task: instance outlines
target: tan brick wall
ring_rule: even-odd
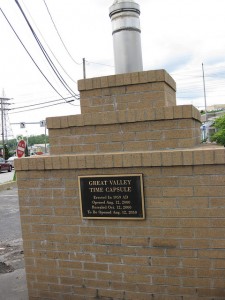
[[[111,300],[162,299],[166,300],[209,299],[224,299],[225,245],[225,152],[224,148],[210,147],[199,147],[198,149],[106,154],[76,155],[24,158],[16,161],[22,227],[26,268],[30,299],[96,299]],[[117,220],[82,220],[80,214],[80,203],[78,189],[78,175],[121,174],[143,173],[145,198],[146,219],[137,221]]]
[[[146,151],[173,148],[184,148],[193,147],[200,144],[200,115],[197,109],[190,105],[184,106],[176,106],[166,107],[149,110],[142,109],[136,110],[99,113],[75,115],[73,116],[48,118],[47,122],[49,130],[50,146],[50,154],[57,154],[86,153],[116,152],[129,151]]]
[[[68,299],[81,300],[97,299],[106,300],[190,300],[201,299],[212,300],[225,299],[224,281],[225,267],[225,228],[225,186],[225,147],[200,147],[200,113],[191,105],[175,106],[175,81],[163,70],[158,70],[88,79],[79,81],[79,88],[81,95],[82,115],[47,118],[51,148],[51,156],[23,158],[15,162],[17,177],[26,269],[30,300]],[[146,220],[90,220],[81,218],[78,179],[79,175],[98,175],[129,174],[142,173],[144,178],[144,185]]]
[[[86,79],[78,81],[78,88],[80,93],[81,114],[110,111],[125,110],[146,108],[150,109],[160,107],[176,105],[176,85],[174,81],[165,70],[157,70],[155,71],[146,71],[142,72],[107,76],[103,77]]]

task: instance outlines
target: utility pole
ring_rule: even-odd
[[[205,115],[206,117],[205,122],[207,122],[208,118],[207,111],[206,96],[205,82],[204,67],[203,63],[202,62],[202,67],[203,81],[204,95],[205,109]]]
[[[83,78],[86,79],[86,62],[84,57],[83,60]]]
[[[8,137],[7,135],[6,120],[6,111],[10,109],[6,108],[6,105],[9,105],[8,101],[12,99],[8,98],[2,97],[0,98],[1,104],[1,133],[2,137],[3,153],[3,157],[5,160],[5,143]],[[9,126],[10,128],[10,125]]]
[[[4,144],[5,146],[4,131],[4,115],[3,102],[4,98],[1,98],[1,119],[2,135],[2,143],[3,148],[2,150],[4,160],[5,158],[5,149]]]

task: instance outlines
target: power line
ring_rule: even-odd
[[[24,108],[36,106],[40,105],[54,102],[63,100],[61,99],[57,99],[55,100],[47,101],[38,103],[36,104],[32,104],[24,106],[13,108],[9,109],[11,110],[15,110]],[[70,99],[72,97],[66,97],[68,98],[64,98],[66,99]]]
[[[74,59],[68,50],[58,30],[52,16],[45,0],[43,0],[43,1],[45,5],[51,20],[53,24],[58,36],[62,43],[66,51],[72,60],[74,62],[78,65],[80,65],[83,63],[79,63],[76,61]]]
[[[52,50],[44,37],[39,29],[32,16],[24,2],[22,0],[23,4],[28,12],[29,15],[36,27],[38,31],[48,48],[51,53],[57,62],[65,73],[70,79],[72,81],[76,84],[77,84],[77,80],[76,82],[68,73],[62,65]]]
[[[37,36],[37,35],[34,30],[20,5],[18,0],[15,0],[16,3],[26,22],[28,26],[31,31],[33,36],[38,44],[48,63],[59,80],[66,90],[73,96],[77,99],[78,95],[76,95],[63,78],[58,70],[49,56],[47,52]]]
[[[102,63],[95,62],[87,61],[87,60],[85,61],[89,64],[93,64],[105,66],[109,67],[114,68],[114,66]]]
[[[21,111],[13,112],[8,114],[14,114],[26,112],[30,111],[35,110],[46,108],[53,106],[59,105],[61,104],[65,104],[65,102],[60,102],[62,103],[58,103],[50,105],[40,107],[36,108],[29,109]],[[71,100],[69,101],[66,102],[69,103],[74,101],[76,100]],[[81,106],[78,104],[76,105],[72,105],[75,106]]]
[[[57,90],[48,79],[46,76],[35,61],[31,54],[30,54],[28,50],[18,35],[10,22],[6,16],[1,8],[0,9],[0,10],[7,22],[12,30],[23,47],[29,56],[32,61],[35,65],[39,71],[48,83],[59,96],[67,103],[66,99],[64,99],[64,98]]]

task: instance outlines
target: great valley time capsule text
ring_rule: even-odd
[[[92,193],[98,193],[109,192],[113,193],[117,192],[119,193],[130,192],[132,191],[131,184],[131,180],[125,179],[121,179],[117,180],[91,180],[88,182],[89,186],[89,191]]]
[[[142,184],[142,174],[127,174],[123,175],[119,174],[120,175],[110,175],[88,176],[79,176],[81,203],[82,218],[99,219],[99,218],[124,219],[134,218],[140,219],[144,218]]]

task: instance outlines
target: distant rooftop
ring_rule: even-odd
[[[216,105],[207,106],[207,110],[212,110],[221,109],[225,109],[225,104],[214,104]]]

